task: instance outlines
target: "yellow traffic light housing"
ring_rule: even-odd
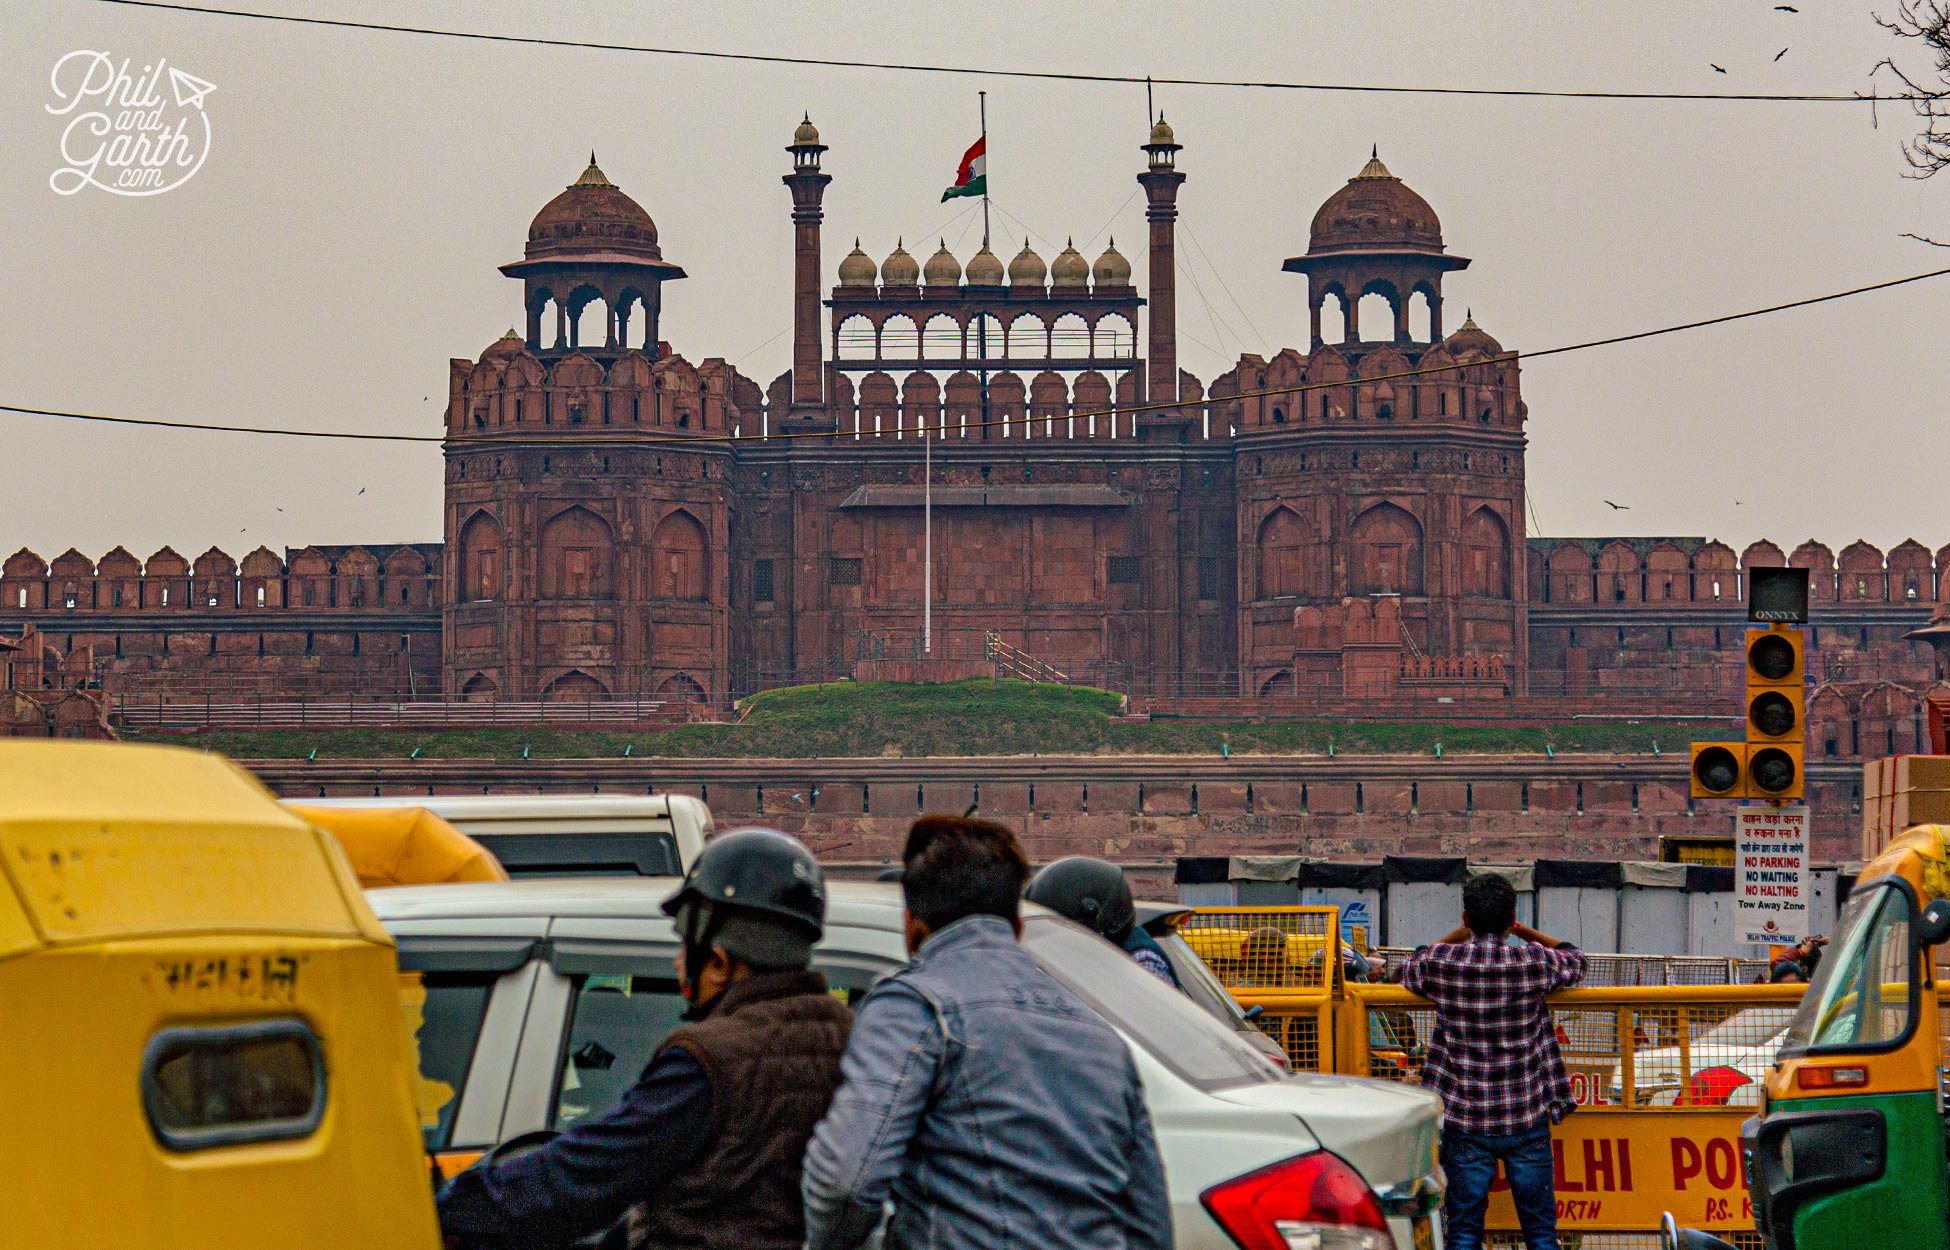
[[[1805,669],[1803,635],[1785,627],[1777,626],[1770,629],[1746,631],[1746,672],[1748,685],[1788,686],[1799,692],[1803,684]]]
[[[1750,744],[1747,752],[1746,783],[1747,797],[1767,799],[1800,799],[1803,795],[1804,744],[1798,741],[1790,743]]]
[[[1803,635],[1785,625],[1777,624],[1768,629],[1746,631],[1746,747],[1743,777],[1745,797],[1792,801],[1804,796],[1805,660]]]
[[[1690,745],[1689,793],[1692,798],[1728,799],[1746,797],[1747,747],[1746,743],[1695,742]]]

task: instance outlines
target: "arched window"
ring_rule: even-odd
[[[1353,593],[1360,595],[1393,594],[1420,596],[1423,592],[1422,528],[1410,512],[1391,504],[1379,504],[1362,513],[1350,530],[1352,557],[1350,568]]]
[[[966,332],[967,355],[973,359],[999,360],[1006,356],[1006,333],[1002,322],[992,314],[981,314],[972,320]]]
[[[1258,529],[1256,547],[1257,597],[1261,599],[1296,597],[1304,593],[1303,547],[1305,538],[1304,525],[1293,510],[1283,506],[1277,508],[1263,520]]]
[[[694,601],[707,599],[708,577],[708,549],[704,527],[689,512],[678,510],[665,517],[658,525],[653,533],[652,578],[652,594],[660,598]]]
[[[952,318],[944,314],[938,314],[928,320],[922,334],[922,357],[932,360],[957,360],[963,357],[962,327]]]
[[[1321,339],[1323,343],[1336,344],[1346,342],[1350,336],[1346,304],[1339,292],[1329,291],[1323,298],[1321,309]]]
[[[1080,315],[1070,313],[1062,316],[1053,325],[1051,331],[1051,355],[1056,358],[1083,358],[1089,355],[1091,348],[1091,334],[1089,326]]]
[[[911,317],[901,314],[889,318],[882,324],[880,332],[880,354],[887,358],[906,360],[917,359],[920,355],[920,337],[918,328]]]
[[[611,597],[614,543],[610,525],[591,511],[578,506],[559,513],[543,527],[540,565],[541,595],[545,598],[599,599]]]
[[[1094,354],[1101,358],[1128,359],[1135,356],[1135,337],[1131,322],[1121,315],[1111,314],[1099,319],[1093,330]]]
[[[1356,307],[1356,319],[1352,337],[1363,342],[1394,342],[1394,309],[1388,298],[1377,292],[1370,292],[1362,296]]]
[[[1506,599],[1510,596],[1509,532],[1502,520],[1489,508],[1479,508],[1470,515],[1463,525],[1464,567],[1464,594],[1471,597]]]
[[[479,601],[499,599],[503,592],[505,570],[501,527],[489,513],[477,512],[463,527],[460,538],[461,564],[461,586],[457,589],[461,601]],[[304,583],[306,602],[310,602],[311,582]]]
[[[866,316],[854,315],[845,319],[837,329],[835,349],[836,357],[841,360],[870,360],[877,354],[876,334],[873,325]]]
[[[1017,317],[1008,325],[1007,349],[1010,356],[1019,359],[1046,359],[1050,355],[1047,325],[1040,318],[1025,312]]]
[[[559,676],[548,684],[542,693],[543,700],[553,702],[590,701],[606,698],[609,692],[598,679],[580,671],[574,670]]]
[[[581,288],[570,296],[570,346],[584,350],[601,348],[609,341],[610,325],[609,306],[594,288]]]
[[[1433,342],[1433,312],[1430,294],[1426,289],[1417,289],[1411,295],[1408,307],[1409,340],[1419,343]]]

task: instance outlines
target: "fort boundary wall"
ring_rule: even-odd
[[[801,836],[836,869],[865,871],[896,862],[910,822],[921,811],[960,811],[971,805],[1016,827],[1037,862],[1083,852],[1123,863],[1151,897],[1175,898],[1174,871],[1180,856],[1282,855],[1377,865],[1387,856],[1460,857],[1476,863],[1527,864],[1541,858],[1617,861],[1657,859],[1660,836],[1732,834],[1731,808],[1687,799],[1685,756],[1253,756],[1096,756],[893,759],[263,760],[243,763],[284,797],[450,793],[689,793],[707,801],[720,828],[762,823]],[[1835,863],[1852,858],[1859,843],[1860,766],[1816,760],[1807,770],[1816,862]]]

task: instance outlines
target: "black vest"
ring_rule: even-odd
[[[826,1112],[840,1083],[840,1064],[851,1026],[851,1010],[829,993],[823,975],[811,972],[757,973],[728,987],[706,1019],[674,1031],[662,1048],[683,1048],[699,1062],[712,1089],[714,1137],[703,1157],[665,1188],[657,1200],[640,1208],[632,1230],[642,1245],[660,1250],[802,1250],[806,1233],[801,1191],[802,1163],[813,1129]]]

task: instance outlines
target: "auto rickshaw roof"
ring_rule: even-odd
[[[418,807],[333,807],[291,803],[287,808],[335,837],[347,855],[361,886],[367,889],[443,883],[508,881],[510,875],[486,848],[431,811]]]
[[[32,948],[170,935],[248,933],[354,937],[389,941],[372,917],[335,842],[280,805],[257,781],[224,757],[172,747],[106,743],[0,740],[0,958]]]
[[[1890,842],[1872,859],[1863,866],[1856,880],[1865,881],[1884,876],[1901,876],[1918,890],[1923,904],[1935,898],[1950,897],[1950,825],[1924,824],[1912,827]]]

